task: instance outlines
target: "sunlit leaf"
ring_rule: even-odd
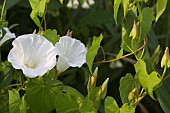
[[[20,108],[20,113],[27,113],[27,108],[25,98],[25,94],[22,98]]]
[[[49,3],[50,0],[29,0],[32,10],[31,15],[30,15],[33,20],[40,29],[42,27],[39,19],[38,16],[40,17],[44,17],[43,16],[45,12],[46,4]]]
[[[91,73],[92,73],[92,65],[95,57],[97,53],[100,46],[100,44],[103,38],[103,37],[102,33],[99,37],[95,37],[94,35],[93,40],[93,41],[91,46],[88,51],[86,57],[86,62],[88,66]]]
[[[116,57],[117,58],[119,58],[123,56],[123,49],[122,47]]]
[[[55,45],[56,43],[59,39],[60,38],[58,34],[57,36],[57,31],[55,29],[51,30],[52,29],[47,29],[44,33],[45,38],[46,38]]]
[[[113,6],[114,12],[114,18],[117,25],[117,16],[119,7],[122,1],[123,0],[114,0],[114,8]]]
[[[167,3],[168,0],[157,0],[156,9],[156,21],[157,21],[164,11],[166,7]]]
[[[62,5],[63,3],[63,1],[65,0],[59,0]]]
[[[19,93],[17,90],[13,89],[14,90],[9,90],[9,107],[10,113],[18,113],[16,112],[20,111],[20,107],[21,101]]]
[[[123,0],[122,4],[123,3],[124,16],[125,18],[128,11],[129,5],[129,0]]]
[[[116,101],[111,97],[107,96],[109,97],[106,97],[105,102],[105,113],[115,113],[118,109],[119,111],[119,108]]]
[[[26,113],[26,109],[27,111],[26,107],[26,103],[23,95],[22,99],[23,100],[21,100],[19,92],[17,90],[13,89],[14,90],[9,90],[9,107],[10,113]]]
[[[135,111],[134,107],[132,106],[128,106],[128,104],[127,103],[123,104],[123,105],[120,109],[117,104],[117,103],[113,98],[108,96],[105,100],[105,113],[134,113]]]
[[[144,61],[140,59],[135,65],[135,68],[137,75],[138,78],[140,83],[144,89],[148,92],[149,96],[153,99],[155,99],[154,96],[153,92],[155,87],[161,82],[161,79],[158,77],[156,72],[154,70],[149,76],[146,70],[146,65]]]

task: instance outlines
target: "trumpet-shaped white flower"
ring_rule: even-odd
[[[78,8],[79,3],[78,0],[73,0],[73,7],[74,9]]]
[[[70,66],[73,67],[81,67],[85,62],[86,55],[87,51],[83,43],[82,43],[78,40],[72,38],[68,36],[64,36],[60,38],[59,42],[57,42],[55,46],[57,51],[57,55],[59,56],[58,59],[57,66],[57,70],[60,72],[62,72],[69,68]]]
[[[56,50],[52,43],[50,42],[42,36],[35,34],[28,34],[20,36],[14,40],[12,44],[13,46],[13,47],[10,51],[8,57],[8,61],[12,63],[12,66],[16,69],[22,69],[23,73],[27,76],[31,78],[33,78],[37,76],[43,76],[47,71],[52,69],[56,64]]]
[[[6,33],[3,38],[2,35],[2,29],[0,29],[0,37],[2,37],[2,38],[0,41],[0,46],[2,46],[2,44],[8,40],[16,37],[15,34],[16,33],[11,33],[8,28],[4,28],[6,32]]]
[[[96,2],[94,0],[88,0],[89,5],[92,5]]]
[[[87,9],[91,8],[90,7],[88,3],[86,2],[88,1],[84,1],[82,5],[82,8]]]
[[[69,0],[68,4],[67,2],[67,7],[70,8],[74,7],[73,6],[72,0]]]

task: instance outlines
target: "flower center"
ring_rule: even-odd
[[[36,64],[31,60],[28,61],[30,62],[26,62],[25,65],[26,67],[34,69],[36,68]]]

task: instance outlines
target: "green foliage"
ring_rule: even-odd
[[[97,53],[100,46],[100,44],[103,38],[103,36],[101,33],[99,37],[95,37],[94,35],[93,40],[91,47],[88,49],[88,51],[86,55],[86,62],[88,66],[91,73],[92,73],[92,67],[94,59]]]
[[[154,71],[150,74],[148,75],[147,71],[146,70],[146,65],[144,61],[140,59],[135,65],[136,75],[137,73],[138,78],[140,83],[143,87],[148,93],[151,98],[154,99],[155,99],[153,92],[155,87],[160,84],[161,80],[157,75],[158,74]]]
[[[8,9],[15,5],[22,0],[7,0],[7,4],[6,2],[7,6],[6,4],[6,9]]]
[[[98,109],[100,105],[101,99],[101,94],[99,93],[101,89],[99,88],[101,87],[96,87],[94,88],[93,88],[91,92],[88,94],[86,98],[87,98],[87,99],[92,101],[95,109]]]
[[[149,32],[151,28],[152,24],[152,21],[155,19],[153,10],[150,8],[145,8],[141,11],[143,12],[140,14],[140,21],[139,19],[140,25],[140,29],[139,40],[144,40],[142,39],[146,38],[146,36]]]
[[[32,11],[30,15],[33,20],[38,27],[41,28],[42,28],[41,23],[38,17],[39,15],[39,17],[43,17],[44,13],[45,13],[46,5],[50,0],[29,0],[30,4],[32,8]]]
[[[128,11],[129,5],[129,0],[123,0],[123,8],[124,12],[124,16],[125,18]]]
[[[0,67],[0,72],[1,70],[0,74],[1,72],[0,81],[0,86],[5,86],[10,84],[13,78],[14,69],[10,67],[12,66],[9,66],[9,62],[4,62]]]
[[[136,82],[132,75],[129,73],[127,73],[126,76],[121,78],[120,83],[119,92],[120,90],[120,96],[123,103],[123,104],[128,103],[129,103],[128,97],[130,92],[136,87]]]
[[[153,68],[157,63],[158,65],[159,58],[161,51],[160,50],[160,46],[159,44],[151,57],[152,64]]]
[[[164,11],[166,7],[167,3],[168,0],[157,0],[156,9],[156,21],[157,21]]]
[[[119,7],[122,1],[123,0],[114,0],[114,8],[113,6],[114,12],[114,18],[117,25],[117,16]]]
[[[52,29],[47,29],[44,33],[44,37],[46,38],[55,45],[56,43],[59,39],[60,38],[58,34],[57,36],[57,31],[55,29],[51,30]]]
[[[65,0],[59,0],[62,5],[63,3],[63,1]]]
[[[9,107],[10,113],[26,113],[26,104],[24,99],[24,95],[22,98],[22,100],[21,100],[19,92],[17,90],[13,89],[14,90],[9,90]]]
[[[76,98],[75,96],[68,94],[60,93],[62,94],[58,94],[56,98],[56,109],[57,113],[97,113],[96,110],[92,107],[93,105],[92,101],[88,100],[81,100]]]
[[[123,57],[123,49],[122,47],[116,57],[117,58],[121,57],[122,55]]]
[[[108,96],[105,100],[105,113],[134,113],[135,111],[134,107],[132,106],[128,106],[128,104],[127,103],[123,104],[123,105],[120,109],[118,106],[116,102],[113,98]]]
[[[78,99],[79,100],[84,100],[85,98],[81,93],[72,87],[68,86],[64,86],[64,88],[63,88],[66,93],[72,95]]]
[[[126,20],[125,18],[122,26],[122,35],[121,46],[125,51],[130,52],[131,52],[130,47],[132,50],[132,46],[134,48],[133,46],[140,46],[138,45],[132,45],[132,38],[130,37],[130,33],[133,27],[134,21],[134,20],[138,20],[137,19],[136,15],[133,10],[130,10],[127,14],[126,16]]]
[[[170,100],[169,102],[170,94],[170,90],[169,85],[170,81],[168,80],[169,81],[165,81],[163,85],[156,90],[157,97],[160,104],[165,113],[169,113],[170,111],[169,107],[170,109]]]
[[[55,101],[54,101],[56,97],[57,94],[62,91],[62,83],[60,81],[56,80],[45,79],[41,77],[40,77],[36,79],[32,79],[28,81],[26,93],[26,101],[28,105],[33,113],[41,112],[42,113],[46,113],[54,109],[55,107]]]

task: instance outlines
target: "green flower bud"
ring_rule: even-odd
[[[137,88],[135,88],[129,93],[128,98],[129,102],[131,100],[135,100],[137,92]]]
[[[133,91],[131,91],[128,96],[128,99],[129,101],[134,100],[135,94]]]
[[[89,76],[87,87],[88,92],[90,92],[96,85],[96,78],[93,76]]]
[[[169,56],[169,48],[167,46],[166,49],[162,58],[161,63],[161,67],[168,66],[169,68],[170,64],[169,66],[170,62],[170,60],[168,64]]]
[[[101,92],[100,92],[102,100],[103,99],[104,99],[106,95],[107,91],[107,87],[109,79],[108,77],[104,82],[101,87]]]
[[[97,67],[92,75],[93,76],[90,76],[88,81],[87,88],[88,92],[90,92],[92,88],[93,89],[96,85],[96,83],[98,71],[98,67]]]
[[[133,40],[134,39],[137,38],[138,34],[138,26],[136,22],[136,20],[134,20],[133,28],[132,29],[130,33],[130,38],[131,36]]]

